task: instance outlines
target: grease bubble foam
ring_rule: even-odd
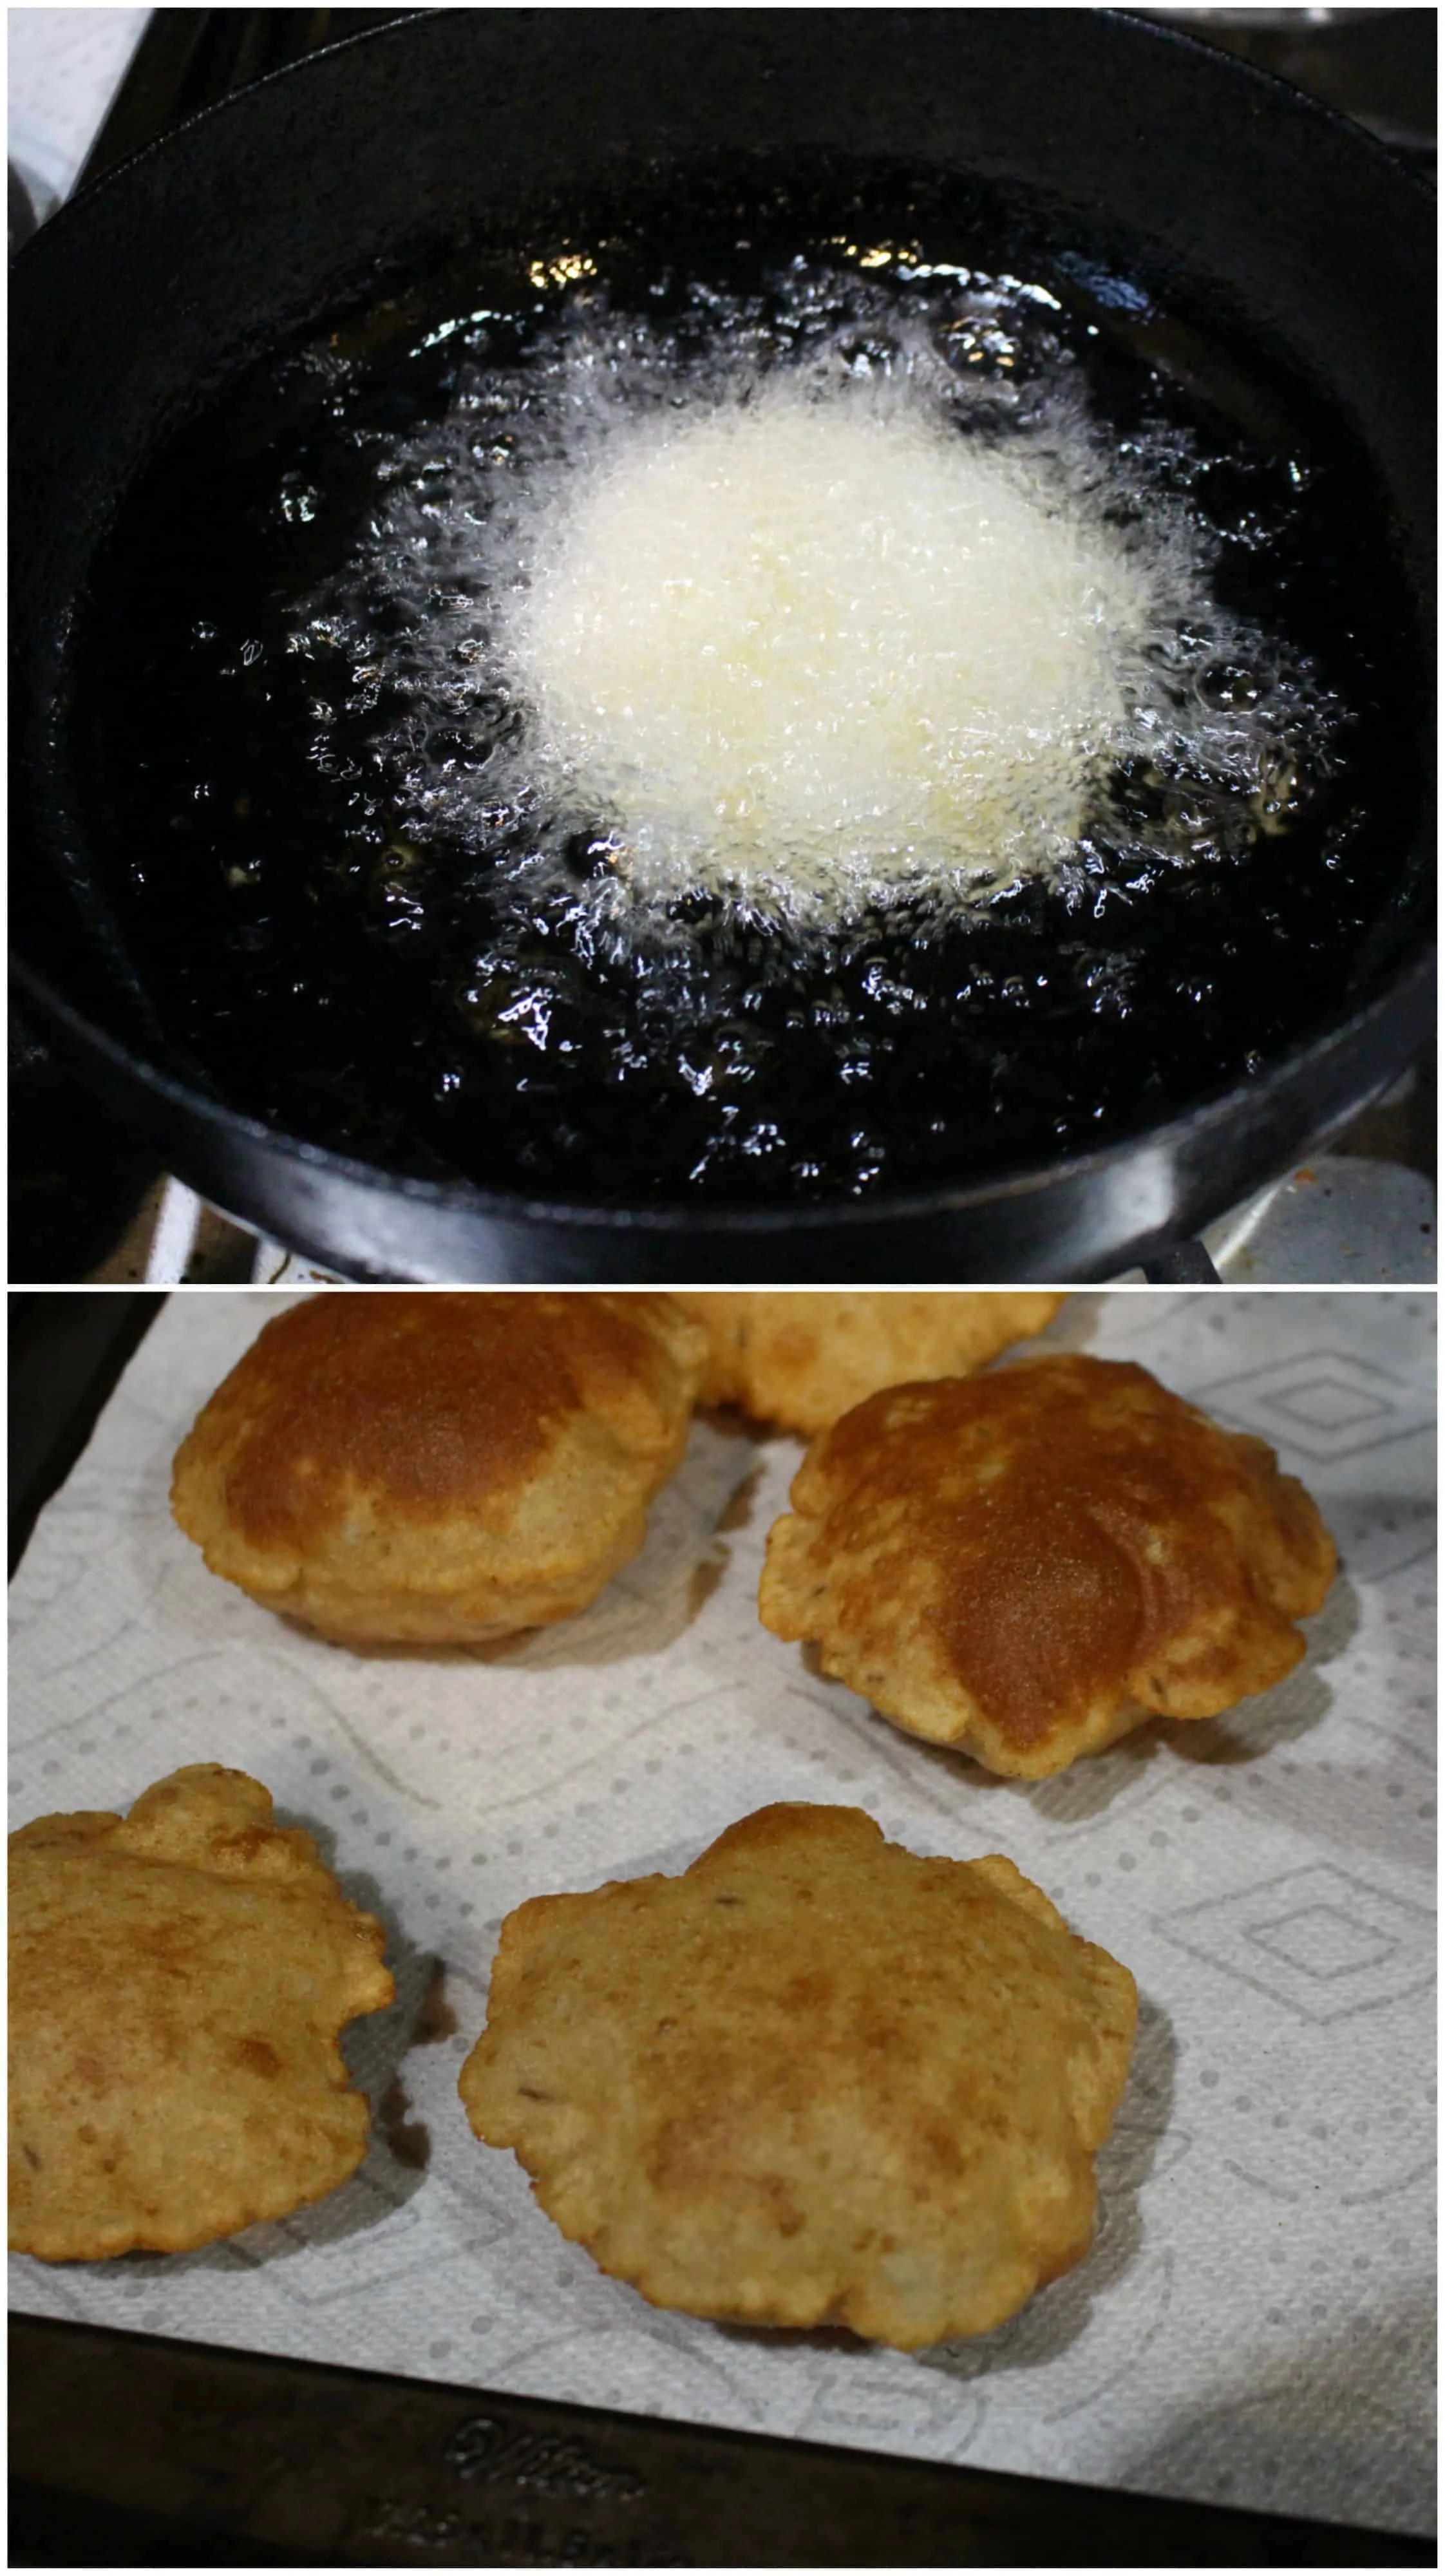
[[[1067,348],[1009,346],[994,294],[987,374],[972,373],[979,295],[958,288],[923,311],[890,305],[876,280],[793,278],[800,327],[822,303],[829,327],[765,333],[748,304],[714,297],[710,331],[686,342],[613,312],[595,288],[574,295],[519,372],[467,369],[452,414],[399,459],[363,573],[370,599],[408,601],[424,571],[432,600],[480,611],[461,653],[449,614],[403,617],[401,643],[355,628],[355,594],[332,589],[310,607],[366,655],[403,709],[393,738],[423,810],[444,799],[449,821],[480,854],[521,823],[553,862],[580,841],[606,857],[589,901],[599,935],[657,939],[691,897],[713,898],[748,922],[834,934],[896,905],[935,922],[1034,876],[1051,882],[1112,844],[1126,868],[1138,854],[1122,780],[1157,790],[1154,841],[1177,860],[1226,856],[1269,830],[1271,805],[1328,772],[1334,708],[1307,661],[1215,597],[1210,532],[1181,496],[1180,434],[1168,428],[1112,448],[1092,422]],[[476,763],[431,779],[417,745],[473,721]]]

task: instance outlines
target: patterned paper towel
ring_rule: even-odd
[[[1071,1298],[1049,1339],[1142,1361],[1228,1424],[1264,1434],[1319,1498],[1345,1566],[1293,1677],[1219,1721],[1149,1730],[1049,1783],[1003,1782],[895,1730],[758,1626],[756,1577],[801,1446],[701,1420],[643,1554],[584,1617],[479,1659],[423,1654],[360,1658],[305,1638],[212,1577],[167,1516],[169,1461],[196,1408],[261,1325],[259,1294],[174,1297],[134,1359],[81,1462],[42,1516],[12,1591],[12,1823],[58,1809],[120,1807],[177,1764],[214,1758],[262,1777],[287,1818],[317,1828],[351,1895],[387,1920],[399,2004],[353,2033],[352,2062],[383,2109],[366,2167],[328,2203],[193,2255],[67,2267],[12,2261],[12,2304],[31,2312],[784,2435],[1412,2530],[1433,2516],[1433,1299],[1413,1296],[1129,1293]],[[1138,1977],[1143,2007],[1133,2073],[1101,2170],[1103,2219],[1091,2259],[988,2337],[907,2357],[826,2335],[780,2340],[653,2310],[553,2230],[512,2158],[473,2142],[454,2085],[481,2022],[498,1919],[525,1895],[684,1865],[731,1820],[772,1799],[853,1802],[918,1852],[1005,1852]]]

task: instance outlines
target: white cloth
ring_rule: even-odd
[[[33,8],[7,9],[7,154],[21,174],[42,217],[68,194],[98,132],[151,14],[145,7]]]
[[[646,1552],[585,1616],[488,1659],[353,1656],[306,1638],[213,1578],[167,1515],[169,1461],[196,1408],[259,1327],[261,1297],[197,1291],[171,1301],[132,1363],[81,1462],[41,1518],[13,1589],[13,1822],[64,1808],[120,1807],[179,1763],[214,1758],[258,1774],[290,1817],[319,1829],[351,1894],[387,1919],[400,2003],[354,2033],[353,2063],[379,2097],[399,2067],[408,2137],[426,2136],[424,2166],[396,2153],[383,2120],[362,2174],[321,2207],[190,2256],[71,2267],[12,2263],[12,2303],[27,2311],[790,2436],[1406,2529],[1428,2527],[1435,2493],[1432,2433],[1433,1298],[1423,1296],[1121,1293],[1070,1299],[1051,1338],[1141,1360],[1225,1421],[1266,1435],[1316,1495],[1341,1545],[1345,1570],[1290,1681],[1216,1722],[1151,1729],[1047,1784],[1005,1783],[895,1730],[761,1629],[754,1608],[760,1558],[800,1446],[697,1425],[683,1473],[657,1506]],[[474,2143],[455,2095],[456,2071],[480,2027],[498,1919],[525,1895],[685,1864],[728,1823],[770,1799],[856,1802],[911,1849],[966,1857],[1001,1849],[1137,1975],[1144,2001],[1136,2060],[1114,2136],[1100,2160],[1103,2224],[1090,2260],[990,2337],[909,2357],[825,2337],[776,2340],[652,2310],[556,2233],[511,2157]],[[436,1960],[456,2031],[407,2047]]]

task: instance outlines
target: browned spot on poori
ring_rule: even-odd
[[[250,2036],[239,2041],[236,2048],[237,2062],[249,2071],[264,2080],[273,2081],[282,2073],[282,2061],[275,2048],[265,2038]]]

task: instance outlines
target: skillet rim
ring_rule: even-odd
[[[1104,1174],[1144,1149],[1172,1151],[1238,1112],[1242,1099],[1266,1110],[1272,1095],[1376,1024],[1422,1000],[1438,1000],[1438,949],[1434,941],[1382,992],[1255,1079],[1191,1105],[1171,1120],[1141,1129],[1091,1151],[918,1195],[770,1203],[656,1201],[645,1205],[535,1199],[518,1192],[490,1192],[466,1180],[444,1181],[400,1173],[296,1136],[196,1091],[128,1051],[65,1000],[25,960],[12,959],[12,972],[38,1007],[63,1026],[72,1042],[212,1132],[220,1129],[249,1147],[269,1145],[293,1163],[399,1199],[482,1220],[665,1235],[689,1230],[726,1236],[793,1233],[833,1226],[875,1228],[882,1221],[956,1217]]]
[[[408,9],[382,25],[351,32],[243,83],[222,97],[180,118],[158,135],[71,193],[17,251],[10,265],[12,276],[22,261],[33,266],[44,240],[63,236],[75,208],[88,206],[128,174],[170,148],[174,140],[229,112],[235,102],[294,79],[344,53],[398,38],[404,30],[429,21],[462,19],[475,13],[465,6]],[[1276,73],[1208,43],[1186,28],[1166,23],[1143,11],[1101,5],[1086,12],[1097,23],[1120,25],[1221,68],[1224,74],[1278,93],[1367,153],[1407,186],[1424,210],[1437,208],[1437,192],[1424,175],[1361,122]],[[787,14],[767,9],[728,11],[728,16]],[[872,12],[897,20],[914,13],[906,10]],[[1019,16],[1048,17],[1051,10],[1014,11]],[[608,11],[607,15],[653,15],[651,11]],[[519,10],[507,13],[516,16],[548,13]]]

